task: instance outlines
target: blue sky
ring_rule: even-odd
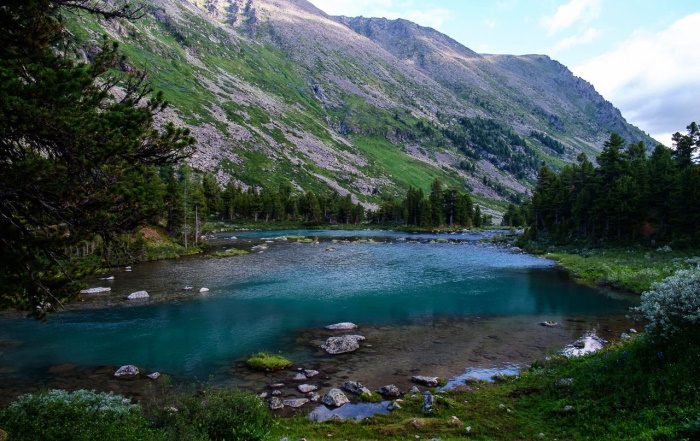
[[[439,30],[479,53],[512,54],[546,54],[567,66],[577,75],[591,82],[602,95],[620,109],[628,120],[666,145],[671,146],[670,134],[683,131],[692,120],[700,123],[700,2],[687,0],[441,0],[309,0],[329,15],[402,18]]]

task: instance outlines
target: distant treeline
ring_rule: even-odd
[[[597,159],[597,168],[584,154],[578,155],[578,163],[565,166],[557,175],[545,166],[540,169],[532,200],[517,209],[513,206],[511,214],[525,218],[531,227],[530,235],[534,238],[544,234],[558,241],[614,239],[631,240],[651,238],[667,241],[673,240],[697,244],[700,233],[700,166],[696,162],[696,151],[700,145],[700,132],[696,123],[691,123],[687,128],[687,134],[676,133],[673,137],[674,150],[659,144],[649,156],[643,142],[625,145],[626,141],[616,133],[612,134]]]
[[[383,198],[377,210],[367,210],[359,203],[355,203],[350,195],[341,196],[337,191],[317,194],[310,190],[298,193],[289,185],[281,184],[277,190],[250,188],[245,189],[231,182],[222,187],[213,174],[195,173],[187,164],[176,168],[163,168],[160,173],[161,180],[162,214],[152,220],[156,223],[162,223],[172,237],[183,233],[196,234],[206,220],[269,222],[300,222],[317,225],[326,224],[350,224],[371,223],[385,225],[403,225],[427,228],[445,226],[469,228],[482,226],[490,222],[490,216],[484,216],[479,205],[475,206],[470,195],[453,189],[445,189],[439,178],[433,181],[428,196],[421,189],[410,187],[404,200],[390,195]]]

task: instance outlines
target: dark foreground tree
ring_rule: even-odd
[[[61,15],[72,10],[99,14],[106,18],[132,18],[139,13],[125,5],[109,7],[103,2],[80,0],[9,0],[0,4],[0,280],[2,305],[30,309],[41,315],[76,290],[69,282],[76,271],[65,257],[65,252],[82,241],[98,238],[108,243],[119,233],[129,232],[160,209],[161,189],[155,167],[176,162],[190,154],[194,141],[187,130],[169,124],[158,130],[154,124],[154,115],[168,106],[161,94],[151,95],[146,76],[132,68],[122,69],[129,63],[119,54],[117,46],[106,41],[91,63],[78,62],[68,55]]]

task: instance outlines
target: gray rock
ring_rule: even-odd
[[[392,411],[398,409],[402,408],[401,407],[396,401],[391,401],[387,407],[387,410]]]
[[[356,394],[367,394],[371,395],[371,391],[359,382],[351,381],[347,381],[349,382],[344,383],[343,388],[347,391]]]
[[[567,406],[564,406],[562,410],[565,412],[571,412],[573,410],[573,406],[569,405],[565,405]]]
[[[344,404],[349,403],[349,400],[345,394],[339,389],[333,388],[322,397],[321,402],[329,406],[339,407]]]
[[[272,389],[278,389],[286,387],[284,383],[272,383],[274,384],[269,384],[268,387]]]
[[[305,371],[304,369],[304,374],[305,374],[307,378],[311,378],[315,376],[319,375],[319,371],[315,370],[306,369]]]
[[[203,287],[199,289],[199,291],[200,293],[209,292],[209,288]]]
[[[420,389],[416,386],[414,386],[410,389],[409,389],[408,393],[414,393],[412,394],[419,393],[420,393]]]
[[[127,299],[132,300],[145,299],[149,298],[149,294],[145,291],[138,291],[131,293],[127,298]]]
[[[331,330],[351,330],[356,329],[359,327],[355,324],[350,322],[343,322],[339,323],[326,326],[325,328]]]
[[[438,377],[418,376],[413,376],[411,381],[421,384],[425,385],[429,387],[434,387],[438,386]]]
[[[305,381],[308,379],[307,376],[302,373],[296,373],[292,378],[293,381]]]
[[[321,397],[318,393],[314,392],[310,392],[307,394],[307,398],[312,402],[318,402],[321,398]]]
[[[139,375],[139,368],[133,365],[125,365],[120,367],[116,372],[115,370],[114,376],[118,378],[131,378]]]
[[[269,408],[273,410],[281,409],[284,407],[284,403],[282,399],[278,397],[272,397],[269,402]]]
[[[147,377],[153,380],[156,380],[162,375],[158,372],[153,372],[155,373],[148,374]]]
[[[279,390],[274,390],[272,393],[273,396],[281,396],[282,394],[283,393]]]
[[[295,408],[299,408],[310,401],[306,398],[298,398],[294,399],[288,399],[283,401],[284,406]]]
[[[100,278],[100,280],[105,280],[110,281],[115,279],[115,277],[114,276],[110,276],[108,277]]]
[[[345,335],[343,336],[331,337],[320,347],[330,354],[337,354],[355,351],[355,350],[359,349],[359,341],[365,340],[365,336],[355,335]]]
[[[263,398],[267,398],[269,395],[267,391],[263,391],[263,392],[259,394],[259,397],[265,399]]]
[[[97,294],[106,293],[111,291],[111,287],[96,287],[87,289],[79,291],[82,294]]]
[[[306,393],[317,390],[319,386],[307,384],[300,384],[302,385],[298,385],[297,388],[300,392],[305,393]]]
[[[384,386],[376,391],[378,393],[381,395],[389,397],[397,397],[401,395],[400,391],[397,386],[396,386],[392,384]]]

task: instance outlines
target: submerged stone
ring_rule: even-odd
[[[116,372],[115,370],[114,376],[118,378],[131,378],[139,375],[139,368],[134,365],[125,365],[120,367]]]
[[[326,326],[325,328],[331,330],[349,330],[356,329],[359,327],[355,324],[350,322],[340,322],[342,323],[338,323]]]
[[[295,399],[288,399],[283,401],[284,406],[295,408],[298,408],[309,402],[309,399],[305,398],[297,398]]]
[[[132,293],[126,298],[129,300],[134,300],[145,299],[149,298],[149,294],[145,291],[137,291]]]
[[[345,336],[332,337],[328,338],[326,342],[320,347],[330,354],[337,354],[355,351],[355,350],[359,349],[359,341],[365,340],[365,336],[355,335],[343,335]]]
[[[87,289],[80,291],[81,294],[95,294],[106,293],[111,291],[111,287],[96,287]]]
[[[438,385],[439,377],[417,376],[413,376],[411,381],[421,384],[425,385],[429,387],[437,387]]]
[[[317,390],[318,388],[318,386],[307,384],[300,384],[302,385],[298,385],[297,388],[300,392],[305,393],[306,393]]]

